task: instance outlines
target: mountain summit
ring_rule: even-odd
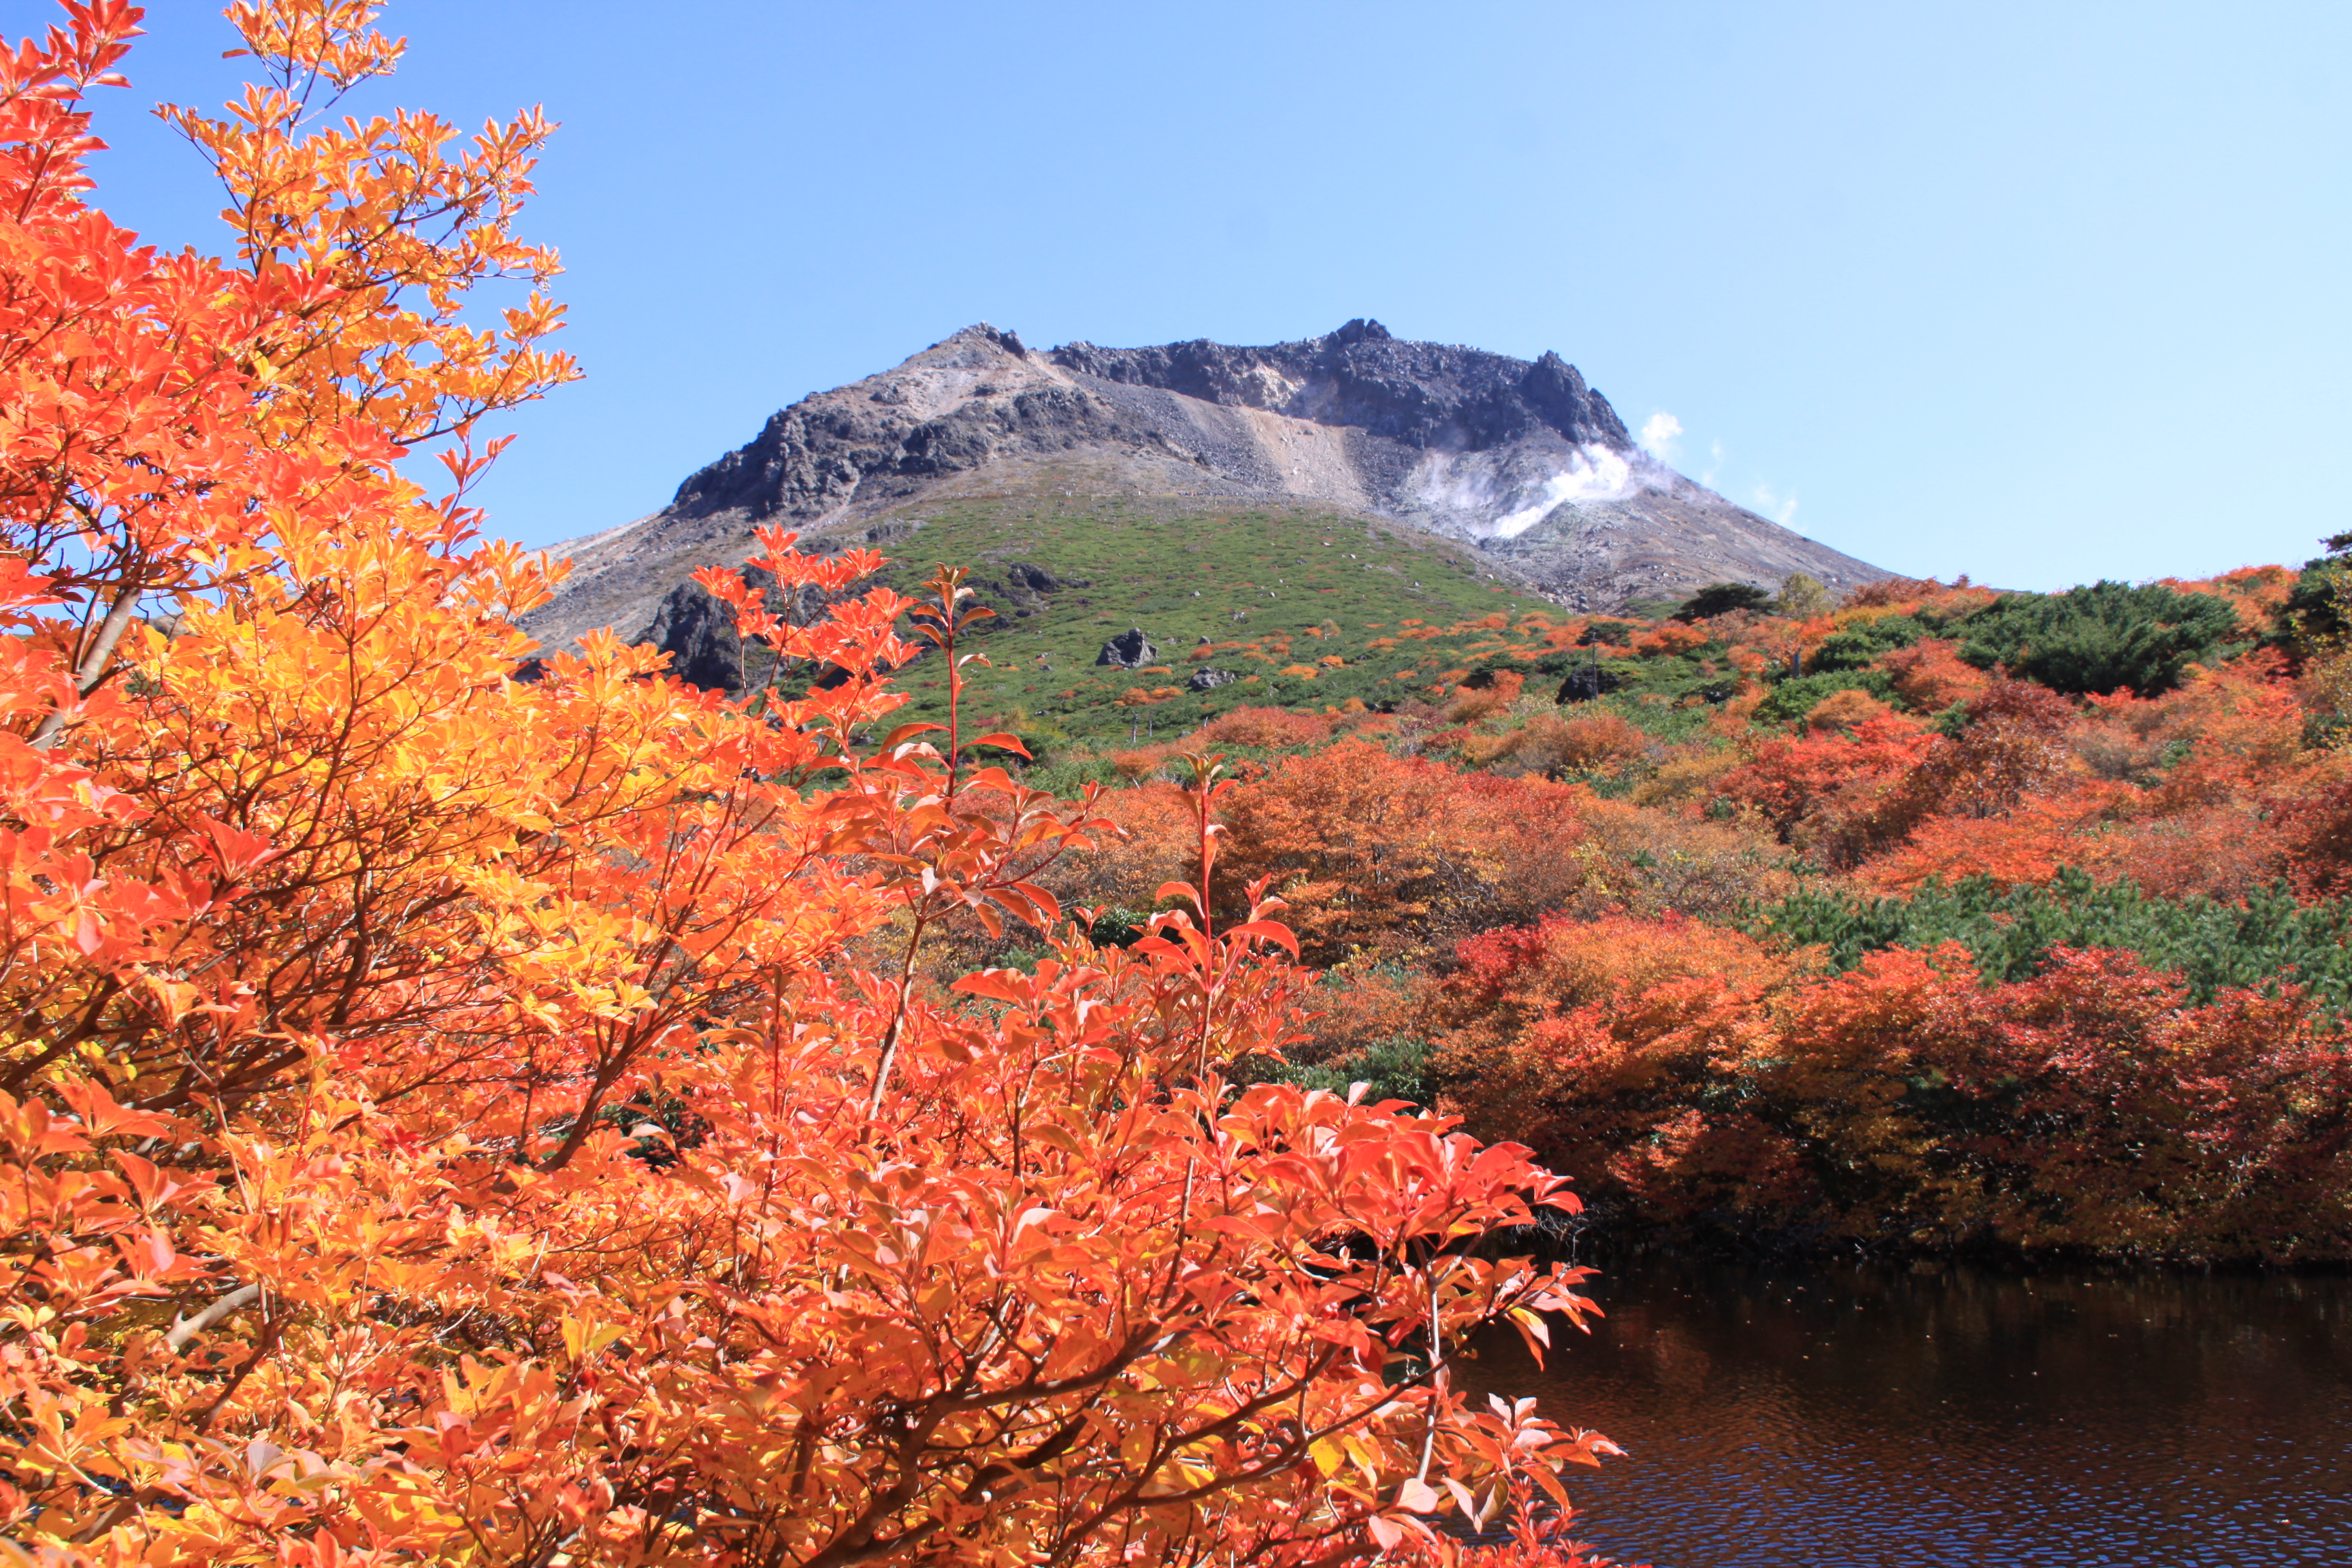
[[[549,647],[601,625],[640,637],[696,565],[744,559],[756,524],[779,521],[817,537],[891,537],[895,518],[961,497],[1183,498],[1203,508],[1297,503],[1465,542],[1496,576],[1576,610],[1614,610],[1628,600],[1681,596],[1704,583],[1736,579],[1772,586],[1794,571],[1847,588],[1886,574],[1733,504],[1643,453],[1605,398],[1555,353],[1531,362],[1465,347],[1398,340],[1376,321],[1359,319],[1320,337],[1252,348],[1196,342],[1121,350],[1080,342],[1042,352],[986,323],[969,327],[887,372],[805,399],[772,416],[754,439],[687,479],[662,512],[555,547],[576,563],[560,595],[525,623]]]

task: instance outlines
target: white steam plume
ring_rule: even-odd
[[[1539,522],[1559,505],[1571,500],[1622,499],[1633,486],[1631,467],[1623,457],[1603,446],[1586,445],[1571,457],[1570,468],[1545,480],[1533,504],[1498,519],[1493,526],[1496,537],[1513,538]]]
[[[1679,438],[1685,433],[1678,418],[1670,413],[1661,411],[1653,414],[1643,426],[1639,439],[1640,444],[1654,458],[1671,467],[1677,460]]]

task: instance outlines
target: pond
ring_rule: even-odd
[[[1539,1396],[1554,1418],[1605,1432],[1631,1455],[1571,1479],[1580,1537],[1622,1559],[1669,1568],[1915,1568],[1948,1564],[2246,1568],[2352,1564],[2352,1278],[2337,1275],[2160,1275],[1740,1265],[1616,1258],[1587,1289],[1608,1313],[1591,1336],[1559,1331],[1549,1368],[1537,1370],[1513,1334],[1484,1342],[1462,1377],[1481,1390]]]

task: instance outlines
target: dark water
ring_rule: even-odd
[[[1632,1453],[1572,1482],[1580,1537],[1623,1558],[1667,1568],[1895,1568],[1951,1564],[2271,1568],[2297,1563],[2352,1568],[2352,1279],[2336,1276],[2201,1277],[1796,1268],[1615,1260],[1588,1289],[1610,1314],[1591,1337],[1559,1332],[1549,1368],[1537,1372],[1513,1335],[1484,1343],[1465,1381],[1499,1392],[1539,1394],[1556,1420],[1601,1430]]]

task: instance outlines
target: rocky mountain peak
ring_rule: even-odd
[[[1014,331],[1000,330],[984,321],[963,329],[912,356],[897,367],[900,373],[922,368],[943,369],[985,369],[1010,361],[1026,361],[1030,353]]]
[[[974,323],[871,377],[807,397],[773,415],[752,440],[688,478],[661,513],[561,547],[575,569],[555,599],[530,618],[527,628],[557,646],[598,625],[641,636],[694,566],[743,560],[757,524],[778,520],[821,542],[856,537],[936,498],[982,493],[1185,498],[1193,506],[1300,503],[1450,536],[1479,547],[1494,573],[1573,607],[1600,609],[1727,579],[1772,586],[1799,570],[1838,588],[1885,574],[1771,523],[1659,464],[1639,449],[1608,399],[1557,352],[1528,361],[1466,346],[1400,339],[1374,319],[1359,317],[1320,336],[1256,346],[1196,341],[1115,349],[1079,341],[1040,352],[990,322]],[[666,630],[701,625],[697,605],[667,604]]]
[[[1108,350],[1081,341],[1049,352],[1051,362],[1089,378],[1165,390],[1224,406],[1261,408],[1324,425],[1358,427],[1417,448],[1481,449],[1507,442],[1539,426],[1570,441],[1631,449],[1631,437],[1609,403],[1554,353],[1533,363],[1466,347],[1398,340],[1376,321],[1360,318],[1322,337],[1255,347],[1234,347],[1203,340],[1151,348]]]

